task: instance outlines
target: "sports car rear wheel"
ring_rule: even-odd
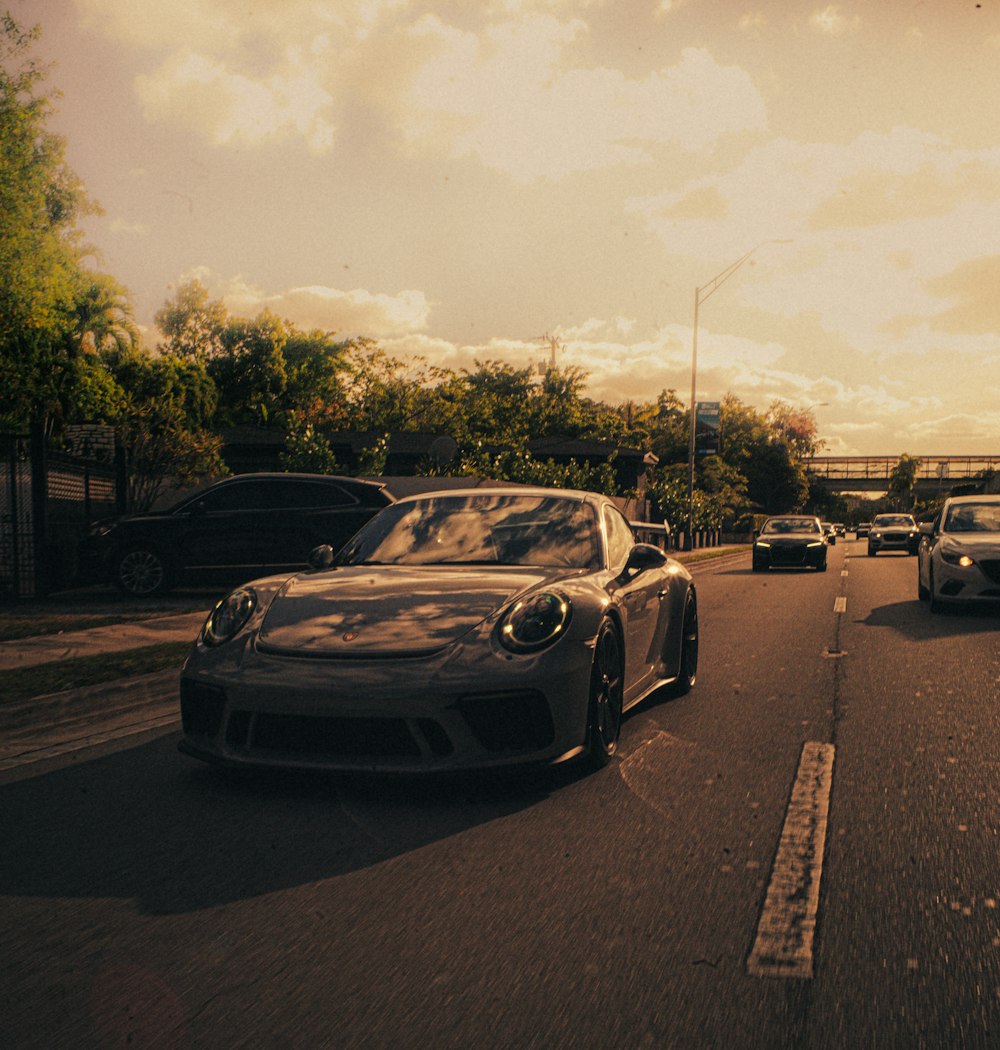
[[[694,592],[689,589],[685,602],[683,621],[679,672],[672,691],[675,696],[687,694],[696,682],[698,663],[699,635],[697,601]]]
[[[588,727],[588,758],[592,767],[599,768],[607,765],[615,753],[621,726],[623,699],[623,672],[622,649],[618,631],[608,618],[601,623],[596,642],[590,684]]]

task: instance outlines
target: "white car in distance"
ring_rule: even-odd
[[[947,498],[934,522],[920,524],[921,540],[918,549],[918,595],[921,600],[929,601],[931,612],[938,613],[947,605],[994,603],[1000,610],[1000,495],[972,495]]]

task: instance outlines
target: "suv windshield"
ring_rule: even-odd
[[[894,515],[880,515],[875,519],[874,524],[880,527],[887,527],[900,526],[910,528],[914,528],[914,521],[911,516],[903,514],[898,514]]]

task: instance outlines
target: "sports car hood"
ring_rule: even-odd
[[[260,629],[259,643],[262,648],[305,655],[333,657],[369,657],[388,654],[409,655],[432,652],[453,643],[523,591],[568,573],[536,568],[527,569],[442,566],[350,566],[319,573],[293,576],[271,601]]]

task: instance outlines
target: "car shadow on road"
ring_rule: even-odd
[[[927,603],[915,599],[874,607],[867,617],[853,621],[866,626],[893,628],[910,639],[919,640],[931,638],[979,634],[995,634],[1000,624],[1000,605],[976,607],[971,609],[947,607],[939,614],[931,614]]]
[[[499,832],[511,836],[510,850],[520,850],[524,824],[516,815],[548,799],[568,813],[553,819],[571,821],[570,813],[609,806],[608,793],[628,791],[609,770],[587,777],[579,768],[494,776],[477,775],[395,779],[270,772],[233,776],[177,754],[177,733],[141,745],[0,787],[0,805],[4,813],[4,848],[0,866],[0,895],[45,898],[119,898],[136,900],[143,913],[157,915],[191,912],[361,870],[496,821],[515,818]]]

